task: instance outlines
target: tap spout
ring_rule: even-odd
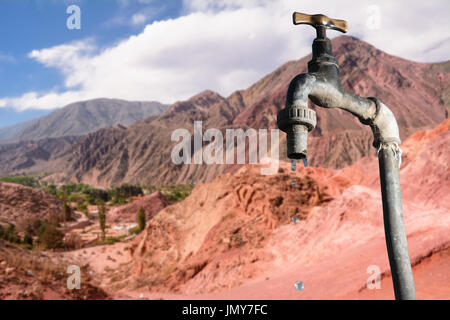
[[[291,81],[287,92],[285,108],[278,112],[277,120],[278,128],[287,133],[287,156],[292,159],[306,159],[307,151],[307,134],[316,126],[316,113],[308,108],[308,99],[318,106],[325,108],[339,108],[347,111],[356,116],[360,122],[371,127],[374,138],[373,145],[378,151],[384,223],[387,248],[391,270],[395,297],[402,300],[416,298],[414,282],[410,262],[406,235],[403,223],[400,181],[401,143],[397,122],[392,111],[378,99],[371,97],[365,98],[351,93],[344,89],[341,83],[338,64],[332,54],[331,43],[325,34],[323,26],[316,25],[318,37],[313,42],[312,59],[308,64],[308,73],[299,74]]]

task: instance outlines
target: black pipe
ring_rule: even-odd
[[[406,235],[403,222],[399,167],[399,158],[401,155],[397,154],[392,147],[385,148],[381,147],[378,157],[379,161],[380,178],[383,207],[383,214],[386,242],[391,272],[395,297],[398,300],[415,300],[416,297],[414,281],[411,268]]]

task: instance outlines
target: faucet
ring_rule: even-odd
[[[395,295],[396,300],[416,300],[416,295],[403,220],[400,182],[401,144],[397,122],[392,111],[378,99],[373,97],[366,98],[350,93],[342,87],[337,60],[333,57],[331,41],[326,36],[326,30],[331,29],[347,33],[347,22],[343,20],[333,19],[321,14],[311,15],[294,12],[293,21],[294,25],[303,24],[310,25],[316,29],[316,37],[312,45],[312,59],[308,63],[308,73],[300,74],[293,78],[288,87],[285,108],[279,111],[277,117],[278,128],[287,134],[287,157],[293,160],[300,159],[307,160],[307,143],[308,133],[314,129],[317,121],[315,111],[308,108],[308,99],[318,106],[325,108],[339,108],[347,111],[357,117],[362,124],[370,126],[374,137],[373,145],[378,151],[379,167],[386,243]]]

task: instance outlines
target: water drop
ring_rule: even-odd
[[[303,161],[304,167],[307,167],[307,158],[306,157],[302,159]]]
[[[296,281],[294,285],[295,289],[299,290],[299,291],[304,289],[304,283],[301,281]]]
[[[297,185],[296,181],[292,181],[292,186],[294,187],[298,186]]]
[[[296,217],[292,217],[292,220],[295,224],[298,220],[298,218]]]
[[[291,169],[292,171],[296,171],[296,159],[292,159],[291,162]]]

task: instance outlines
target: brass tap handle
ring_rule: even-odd
[[[293,12],[293,22],[295,25],[302,24],[307,24],[313,26],[316,30],[323,29],[331,29],[339,31],[345,33],[347,32],[347,23],[345,20],[331,19],[326,16],[321,14],[311,15],[306,14],[297,12]]]

